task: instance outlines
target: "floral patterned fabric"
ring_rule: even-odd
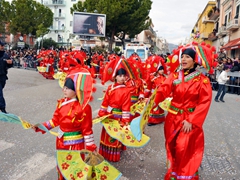
[[[113,166],[106,161],[105,160],[100,163],[100,164],[93,166],[89,165],[83,161],[81,154],[81,151],[76,151],[58,150],[57,153],[57,164],[59,169],[66,180],[86,180],[84,179],[93,180],[118,180],[121,176],[122,174]]]

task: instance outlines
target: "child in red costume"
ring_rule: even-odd
[[[121,68],[116,72],[115,79],[115,83],[109,86],[108,87],[106,92],[100,109],[98,114],[100,117],[108,114],[112,114],[111,118],[118,120],[121,125],[122,126],[129,125],[130,121],[130,108],[131,104],[130,89],[126,87],[125,83],[124,85],[126,72],[123,68]],[[115,139],[111,138],[103,127],[101,135],[100,145],[99,149],[99,153],[107,160],[116,162],[120,160],[120,153],[121,151],[126,149],[126,148],[122,143]]]
[[[157,71],[153,76],[150,76],[150,85],[149,89],[151,89],[151,93],[152,92],[157,88],[163,84],[166,78],[166,76],[164,74],[164,67],[162,66],[160,66]],[[164,110],[159,107],[157,109],[153,108],[150,113],[148,121],[148,126],[152,126],[158,124],[159,124],[165,121],[165,114]]]
[[[79,72],[73,72],[67,77],[63,88],[64,98],[59,100],[58,101],[57,107],[53,115],[52,119],[42,124],[49,130],[58,126],[59,126],[58,136],[56,139],[56,150],[77,150],[86,149],[91,151],[95,151],[97,147],[94,142],[93,132],[92,127],[92,112],[91,107],[88,103],[92,95],[85,92],[93,92],[88,88],[92,88],[92,81],[91,74],[87,70],[82,68]],[[64,178],[58,169],[58,180],[64,180]],[[33,127],[35,131],[44,133],[46,132],[37,127]],[[82,89],[77,88],[83,84],[90,84],[90,86],[87,85]],[[81,99],[81,96],[78,95],[84,93],[84,99]]]

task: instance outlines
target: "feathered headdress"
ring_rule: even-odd
[[[215,47],[205,43],[206,42],[199,44],[196,42],[192,42],[192,43],[185,46],[179,46],[178,49],[174,50],[172,55],[168,56],[168,59],[171,61],[167,64],[171,67],[170,68],[169,70],[172,72],[177,71],[175,70],[180,69],[182,52],[187,49],[189,48],[193,49],[196,53],[194,60],[195,62],[201,66],[203,66],[208,72],[212,68],[214,60],[217,56]]]
[[[167,69],[165,65],[165,61],[161,56],[155,55],[150,56],[146,61],[145,64],[146,73],[147,71],[148,75],[148,76],[153,73],[157,72],[158,68],[161,66],[165,67],[164,68],[164,72],[165,74],[167,73]]]
[[[136,78],[134,73],[129,64],[125,59],[119,59],[115,58],[117,59],[113,59],[109,62],[108,63],[105,67],[103,71],[102,84],[104,84],[108,81],[113,79],[115,76],[117,71],[122,68],[126,70],[127,74],[130,78],[134,79]]]
[[[76,51],[78,52],[74,52],[73,56],[77,61],[81,61],[77,63],[81,63],[81,65],[84,65],[84,61],[86,60],[86,52],[82,51]]]
[[[75,91],[78,99],[83,108],[93,99],[92,94],[92,93],[96,91],[96,88],[92,86],[95,82],[92,77],[90,72],[87,69],[83,68],[75,68],[75,69],[71,71],[67,77],[67,78],[71,78],[73,80],[74,84]]]

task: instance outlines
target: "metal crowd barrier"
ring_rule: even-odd
[[[229,76],[229,80],[227,81],[225,85],[226,85],[226,92],[234,94],[234,93],[239,94],[240,94],[240,72],[236,71],[237,72],[228,72],[227,75]],[[218,85],[217,78],[220,74],[221,73],[217,70],[216,69],[213,75],[207,74],[207,75],[209,78],[212,85],[212,88],[213,90],[217,90],[218,89]]]

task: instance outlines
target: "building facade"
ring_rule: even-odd
[[[73,16],[70,11],[70,9],[73,5],[79,1],[84,2],[86,0],[35,0],[38,2],[50,8],[54,15],[52,25],[49,29],[49,33],[44,36],[44,38],[50,38],[55,41],[60,45],[65,46],[63,47],[69,48],[73,46],[78,47],[93,47],[97,45],[99,46],[108,47],[108,41],[103,41],[96,37],[92,37],[88,38],[80,36],[73,34]],[[164,54],[169,52],[168,44],[166,40],[157,36],[156,31],[154,31],[154,27],[153,22],[149,27],[149,28],[143,31],[134,38],[132,39],[126,39],[127,42],[136,42],[143,43],[149,47],[153,53]],[[9,48],[13,44],[17,42],[20,36],[20,34],[16,35],[4,35],[0,35],[0,37],[4,38],[9,45]],[[23,35],[23,41],[31,46],[29,47],[33,47],[37,40],[36,40],[30,35]],[[115,37],[115,41],[113,44],[113,48],[117,46],[121,48],[121,44],[117,37]],[[40,37],[37,41],[41,41]],[[10,2],[12,0],[6,0]]]
[[[192,31],[191,41],[196,40],[200,42],[204,41],[215,46],[217,51],[222,58],[228,57],[233,58],[240,58],[240,24],[239,20],[240,6],[240,0],[217,0],[215,1],[209,1],[202,13],[199,17]]]
[[[46,38],[51,38],[59,44],[65,46],[69,46],[70,48],[70,39],[74,38],[73,37],[72,35],[73,27],[73,16],[70,11],[70,8],[78,1],[76,0],[42,0],[41,3],[51,9],[54,15],[53,20],[53,22],[49,32],[45,37]]]
[[[202,12],[198,17],[198,19],[193,28],[192,32],[192,36],[190,40],[191,41],[195,41],[199,42],[199,43],[204,41],[205,42],[208,44],[212,44],[212,42],[209,37],[210,37],[210,35],[214,30],[214,26],[215,18],[213,11],[214,7],[216,7],[216,2],[214,1],[209,1]]]
[[[94,37],[87,38],[73,34],[73,16],[70,12],[70,8],[78,1],[76,0],[42,0],[41,3],[50,8],[54,14],[53,23],[50,28],[50,32],[44,38],[51,38],[59,44],[61,45],[70,47],[70,45],[80,46],[84,47],[88,46],[93,47],[97,45],[100,46],[108,47],[108,41],[102,41],[98,38]],[[156,34],[156,33],[153,29],[153,24],[151,24],[148,29],[144,30],[133,39],[126,39],[130,42],[136,42],[143,43],[149,46],[152,51],[157,53],[162,52],[168,52],[168,45],[166,40],[159,39]],[[116,36],[113,44],[113,48],[117,46],[122,50],[121,45]]]
[[[240,37],[239,20],[240,4],[240,0],[220,0],[221,8],[220,12],[219,25],[220,30],[218,36],[220,47],[220,51],[225,53],[227,57],[235,58],[240,56]]]

